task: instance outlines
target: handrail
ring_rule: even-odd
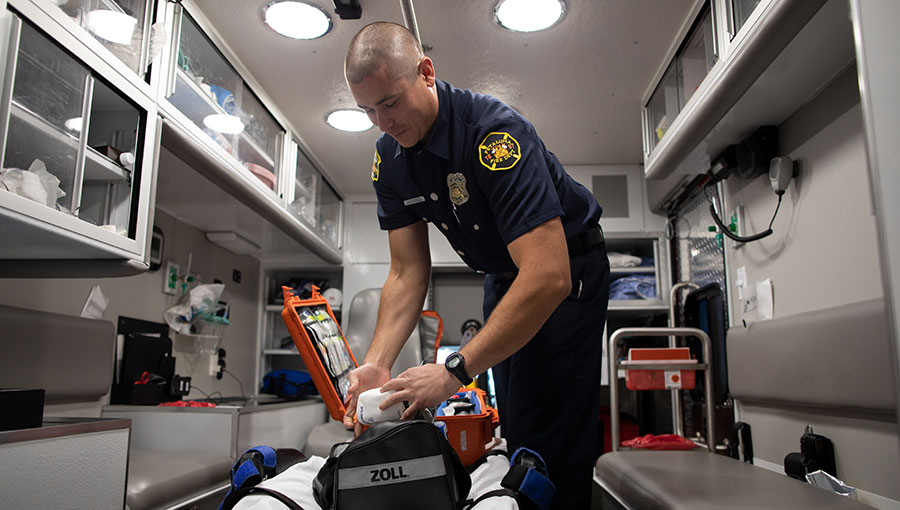
[[[671,287],[669,297],[669,327],[677,327],[676,312],[677,295],[679,290],[688,288],[694,291],[700,287],[692,282],[680,282]],[[683,407],[678,390],[671,390],[672,419],[673,423],[674,433],[683,436]],[[676,347],[676,336],[669,336],[669,347],[672,348]]]
[[[624,337],[641,337],[674,336],[697,337],[701,342],[704,359],[704,363],[693,368],[704,371],[706,405],[707,447],[710,453],[715,453],[715,419],[711,365],[711,342],[709,337],[703,330],[695,328],[673,328],[648,327],[644,328],[622,328],[615,331],[610,338],[608,347],[610,400],[611,450],[616,452],[619,448],[620,440],[619,409],[617,376],[618,370],[621,365],[615,355],[619,340]],[[653,364],[655,369],[665,369],[670,365],[674,367],[679,367],[685,363],[673,359],[671,363],[665,363]]]

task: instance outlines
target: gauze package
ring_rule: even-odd
[[[407,407],[404,402],[399,402],[384,410],[379,409],[379,405],[393,393],[390,391],[382,393],[380,388],[375,388],[365,391],[359,395],[357,406],[357,421],[365,425],[369,425],[379,422],[400,420],[401,416]]]

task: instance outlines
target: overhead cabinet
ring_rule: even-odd
[[[322,172],[296,137],[287,129],[283,116],[255,91],[252,81],[237,61],[222,51],[215,33],[189,2],[168,5],[173,45],[169,48],[165,82],[159,100],[160,110],[165,120],[162,137],[162,144],[209,180],[260,215],[265,220],[327,262],[336,264],[341,262],[342,198],[327,181]],[[265,241],[259,232],[241,232],[246,237],[261,236],[251,240],[264,248]],[[198,218],[194,223],[200,226],[207,220]]]
[[[154,171],[153,158],[157,123],[153,101],[90,54],[72,35],[60,30],[38,10],[32,9],[35,21],[16,11],[5,11],[8,31],[4,54],[6,61],[0,108],[0,227],[7,241],[0,250],[1,259],[49,260],[54,259],[115,260],[121,263],[123,273],[146,270],[145,252],[151,203],[150,190]],[[55,30],[53,36],[43,29]]]
[[[645,177],[652,179],[663,179],[673,174],[702,174],[725,146],[738,143],[761,125],[779,125],[817,90],[852,62],[853,50],[845,2],[839,0],[704,0],[696,2],[692,17],[687,20],[644,97],[642,115]]]
[[[155,2],[151,0],[53,0],[49,3],[54,4],[88,34],[96,40],[137,75],[144,76],[150,59],[151,21]]]

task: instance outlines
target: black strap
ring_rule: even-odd
[[[275,490],[256,486],[250,489],[245,495],[256,493],[266,494],[273,497],[283,503],[291,510],[305,510],[300,505],[285,495]]]
[[[571,259],[581,255],[586,252],[589,247],[602,243],[604,240],[602,229],[599,225],[593,225],[586,230],[581,234],[573,237],[567,240],[569,255]]]
[[[502,488],[486,492],[474,500],[466,500],[463,504],[465,509],[470,509],[485,499],[492,497],[500,497],[504,496],[516,499],[516,493],[512,490],[506,488]]]

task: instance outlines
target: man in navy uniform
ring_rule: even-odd
[[[371,176],[378,200],[377,213],[381,228],[388,231],[391,260],[389,274],[382,291],[376,330],[363,364],[351,373],[346,424],[352,427],[358,394],[375,387],[396,391],[381,404],[382,409],[401,401],[410,403],[403,419],[445,400],[463,385],[492,366],[496,383],[502,435],[507,439],[510,453],[522,445],[537,451],[547,460],[549,475],[557,488],[553,508],[589,508],[597,431],[603,331],[608,301],[609,265],[598,221],[602,212],[592,193],[569,177],[526,119],[497,99],[457,88],[436,79],[434,65],[408,30],[394,23],[378,22],[365,27],[352,39],[345,61],[345,77],[356,101],[383,134],[377,141]],[[431,271],[427,221],[438,227],[467,266],[484,273],[484,327],[469,343],[445,362],[412,368],[391,380],[389,370],[416,324],[426,295]]]

